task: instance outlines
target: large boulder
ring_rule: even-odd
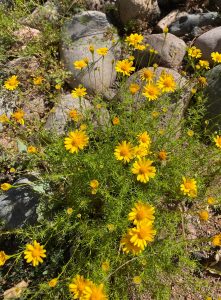
[[[154,1],[150,0],[117,0],[117,4],[119,12],[120,18],[123,24],[127,24],[128,22],[133,21],[139,19],[150,17],[157,16],[161,13],[158,6],[158,2],[155,0]]]
[[[119,52],[119,46],[115,47],[113,43],[113,39],[117,42],[119,38],[115,31],[114,27],[109,23],[104,13],[96,11],[85,11],[76,15],[64,25],[62,32],[62,38],[61,57],[67,70],[71,72],[72,76],[69,82],[72,87],[75,87],[81,84],[90,92],[95,93],[102,93],[110,87],[116,78],[116,72],[114,67],[114,63],[116,56],[116,52]],[[89,58],[89,66],[81,70],[74,69],[73,61],[81,60],[84,58]],[[96,49],[106,47],[109,49],[107,54],[103,57],[96,52]],[[93,45],[95,49],[93,57],[89,49],[89,45]]]
[[[205,59],[211,61],[211,52],[217,52],[215,51],[221,52],[221,26],[216,28],[215,28],[208,31],[197,38],[195,42],[195,46],[201,49],[201,50],[203,54],[203,59]]]
[[[16,181],[13,185],[19,187],[12,188],[6,192],[0,195],[0,220],[2,225],[1,227],[5,229],[12,229],[19,228],[23,227],[28,224],[33,224],[37,222],[37,215],[36,211],[39,201],[40,193],[33,189],[33,182],[27,178],[23,178]]]
[[[176,67],[180,66],[186,52],[187,47],[184,41],[173,35],[169,33],[167,35],[163,34],[153,34],[149,36],[144,39],[146,43],[150,45],[146,50],[140,51],[138,50],[135,52],[136,64],[142,67],[148,66],[149,60],[151,57],[151,62],[155,62],[162,66],[169,67]],[[153,48],[159,53],[155,55],[150,54],[150,49]]]
[[[205,94],[207,97],[207,113],[206,117],[209,121],[209,127],[214,130],[221,130],[221,65],[219,65],[208,71],[206,76],[208,84],[205,90]]]

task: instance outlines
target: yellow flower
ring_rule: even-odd
[[[120,244],[122,248],[122,251],[126,253],[127,254],[131,252],[134,255],[136,255],[142,252],[142,249],[140,247],[136,246],[130,241],[131,237],[128,233],[124,235],[121,240]]]
[[[130,142],[124,141],[121,143],[119,143],[119,144],[115,149],[114,155],[117,160],[123,160],[124,163],[128,163],[129,161],[133,159],[134,155],[133,147],[132,146]]]
[[[221,246],[221,233],[219,234],[214,236],[212,240],[212,244],[215,246]]]
[[[113,232],[116,228],[117,227],[113,224],[108,224],[107,227],[110,232]]]
[[[12,167],[12,169],[11,167],[9,171],[11,172],[9,173],[12,173],[16,172],[16,169]]]
[[[148,148],[146,144],[141,144],[135,147],[134,148],[134,156],[139,159],[143,157],[148,155],[150,153]]]
[[[135,161],[132,168],[132,173],[136,175],[137,175],[137,180],[143,183],[147,183],[150,179],[150,178],[154,178],[156,174],[156,168],[152,166],[153,161],[152,161],[148,159],[140,159],[142,160]]]
[[[207,84],[207,79],[205,77],[201,76],[198,78],[199,85],[200,84],[202,86],[206,86]]]
[[[4,191],[6,191],[12,188],[12,185],[8,183],[5,183],[1,184],[1,189]]]
[[[169,28],[167,26],[163,28],[163,32],[165,35],[169,32]]]
[[[162,110],[165,114],[168,110],[166,107],[163,107]]]
[[[85,88],[80,85],[72,91],[71,94],[74,98],[78,98],[79,96],[79,98],[84,96],[87,95],[86,88]]]
[[[127,42],[129,45],[134,46],[138,46],[136,45],[142,43],[144,37],[141,35],[136,33],[134,34],[130,34],[130,36],[126,37],[125,42]]]
[[[217,63],[221,63],[221,53],[217,52],[212,52],[211,55],[212,60]]]
[[[71,215],[73,212],[73,208],[67,208],[67,210],[66,211],[68,215]]]
[[[176,88],[176,83],[172,74],[162,73],[157,83],[158,87],[162,90],[162,92],[166,93],[169,92],[174,92]]]
[[[0,117],[0,123],[5,123],[9,122],[9,119],[6,114],[1,114]]]
[[[104,291],[104,286],[105,285],[101,284],[98,286],[92,283],[90,285],[86,285],[85,290],[84,289],[82,300],[107,300],[107,297]]]
[[[113,125],[119,125],[120,121],[121,120],[117,117],[114,117],[112,121]]]
[[[85,61],[83,58],[82,60],[78,60],[73,63],[73,64],[75,68],[75,69],[79,69],[80,70],[84,68],[88,65],[88,61]]]
[[[197,48],[194,46],[192,47],[187,49],[188,56],[194,58],[199,58],[203,55],[202,54],[201,50]]]
[[[10,257],[7,255],[6,254],[4,251],[0,251],[0,266],[3,266],[5,264],[6,260],[8,260]]]
[[[209,205],[213,205],[216,201],[214,197],[208,197],[207,202]]]
[[[38,77],[33,78],[33,84],[36,85],[41,85],[44,79],[42,76],[38,76]]]
[[[81,124],[80,126],[80,130],[83,131],[87,129],[87,125],[85,124]]]
[[[18,86],[20,83],[18,80],[16,75],[13,75],[4,82],[4,87],[8,90],[15,90]]]
[[[96,50],[98,54],[104,57],[106,54],[107,56],[108,48],[104,47],[102,48],[100,48]]]
[[[135,246],[137,246],[143,250],[147,245],[149,243],[153,241],[156,234],[156,230],[153,229],[153,222],[144,220],[144,221],[138,223],[136,227],[129,230],[130,240]]]
[[[156,218],[154,216],[155,210],[156,209],[152,206],[150,204],[139,201],[140,202],[135,203],[134,208],[132,208],[132,210],[128,215],[128,219],[134,223],[135,225],[144,220],[148,221],[152,221]]]
[[[117,61],[115,68],[116,71],[123,74],[124,76],[127,75],[125,76],[130,76],[130,73],[134,71],[135,69],[135,67],[133,67],[133,61],[129,61],[128,59],[124,59],[126,60]]]
[[[145,68],[141,70],[140,73],[140,77],[141,79],[146,81],[148,82],[152,82],[154,77],[155,76],[153,71],[151,69]]]
[[[140,87],[139,85],[135,83],[131,83],[129,87],[130,93],[133,95],[139,91]]]
[[[83,149],[87,146],[89,142],[89,138],[88,137],[84,131],[74,130],[76,131],[69,132],[69,136],[65,138],[64,142],[66,150],[67,150],[71,153],[78,153],[78,151]]]
[[[160,91],[158,87],[156,86],[158,85],[152,84],[148,84],[145,86],[144,87],[142,95],[144,95],[149,101],[156,100],[160,94]]]
[[[110,268],[110,264],[109,261],[104,261],[101,266],[101,267],[104,272],[108,272]]]
[[[194,95],[197,91],[197,89],[193,88],[191,90],[192,95],[193,93]]]
[[[167,152],[165,150],[161,150],[158,154],[158,158],[162,161],[165,161],[167,158]]]
[[[154,111],[150,114],[155,118],[156,118],[161,114],[159,112],[155,111]]]
[[[55,85],[55,89],[58,90],[60,90],[62,86],[62,85],[58,83],[58,84]]]
[[[154,63],[153,66],[153,67],[155,71],[158,67],[158,64]]]
[[[48,282],[49,287],[53,287],[52,288],[56,286],[58,282],[58,278],[55,278],[53,279]]]
[[[137,136],[139,143],[144,144],[148,147],[149,147],[151,143],[151,139],[148,133],[147,132],[147,131],[144,132],[137,135]]]
[[[197,195],[197,184],[195,179],[192,179],[183,177],[182,180],[183,178],[183,184],[180,185],[180,189],[183,193],[184,195],[188,195],[190,197],[196,197]]]
[[[132,55],[130,55],[128,58],[128,60],[132,61],[136,58]]]
[[[90,281],[86,279],[83,276],[77,275],[72,279],[72,283],[70,284],[69,285],[69,289],[72,294],[73,294],[75,300],[76,299],[82,299],[83,295],[83,293],[86,287],[91,284],[91,281]]]
[[[215,142],[217,147],[221,149],[221,136],[217,135],[214,139]]]
[[[140,276],[137,276],[133,277],[133,283],[137,285],[140,285],[142,281],[141,277]]]
[[[187,134],[190,138],[191,137],[194,135],[194,131],[189,129],[187,132]]]
[[[100,103],[96,105],[97,110],[98,109],[101,109],[102,107],[102,105]]]
[[[18,110],[11,115],[13,119],[14,118],[19,124],[24,125],[24,121],[23,117],[24,119],[24,114],[25,114],[23,110]]]
[[[27,263],[32,263],[32,264],[34,267],[40,265],[38,264],[43,262],[43,259],[41,259],[46,257],[46,251],[44,248],[44,246],[40,245],[36,240],[32,243],[34,244],[28,244],[26,245],[26,249],[24,252],[24,258],[26,259]]]
[[[95,180],[91,180],[90,183],[90,187],[93,189],[97,189],[99,187],[99,183],[98,180],[94,179]]]
[[[93,55],[94,51],[94,46],[92,45],[89,46],[89,50]]]
[[[69,115],[73,121],[78,122],[81,118],[82,117],[80,113],[75,109],[69,111]]]
[[[199,60],[199,64],[201,68],[208,69],[210,69],[209,62],[205,60]]]
[[[38,149],[37,148],[33,146],[29,146],[27,149],[28,154],[29,153],[33,153],[34,154],[38,152]]]
[[[207,210],[203,210],[198,213],[201,220],[204,221],[208,221],[209,217],[209,212]]]
[[[146,49],[146,46],[142,44],[138,44],[133,47],[137,50],[138,50],[142,51]]]

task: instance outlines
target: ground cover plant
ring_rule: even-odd
[[[10,140],[12,146],[9,151],[5,151],[2,142],[1,173],[1,190],[2,194],[28,184],[41,191],[37,210],[38,220],[36,224],[10,230],[1,230],[0,268],[0,294],[24,279],[27,284],[26,288],[18,287],[13,291],[16,299],[78,299],[82,300],[129,299],[145,299],[146,292],[153,299],[171,299],[171,285],[179,278],[184,291],[190,289],[203,299],[219,296],[204,276],[206,267],[194,256],[196,252],[207,251],[213,257],[219,254],[221,243],[221,231],[215,225],[212,233],[192,240],[187,234],[186,219],[188,215],[195,215],[199,223],[212,223],[220,211],[220,195],[206,192],[220,170],[221,133],[210,131],[210,120],[206,119],[206,97],[203,92],[207,84],[205,73],[211,66],[208,62],[201,59],[201,50],[190,46],[187,51],[185,69],[181,74],[186,77],[185,85],[175,80],[174,76],[164,71],[157,75],[159,67],[152,60],[156,52],[153,48],[148,68],[143,69],[137,76],[131,77],[138,67],[134,60],[133,51],[144,49],[143,36],[136,32],[121,37],[125,56],[113,62],[117,75],[118,94],[112,101],[108,101],[100,94],[91,95],[82,84],[72,90],[66,82],[70,75],[59,61],[60,25],[77,9],[83,7],[78,3],[72,7],[63,1],[63,15],[57,26],[50,26],[49,20],[43,20],[40,37],[27,43],[26,47],[21,47],[11,31],[20,28],[17,19],[26,17],[36,4],[31,1],[17,1],[9,9],[2,5],[0,25],[5,27],[0,36],[2,44],[0,49],[2,64],[6,64],[11,58],[28,57],[32,55],[37,58],[39,64],[37,69],[17,70],[13,68],[1,75],[1,90],[9,97],[19,96],[18,104],[11,115],[1,114],[0,121],[3,127],[2,135]],[[80,110],[71,109],[68,116],[69,122],[63,134],[44,128],[45,118],[61,93],[71,92],[74,101],[80,101]],[[31,98],[42,93],[47,100],[42,119],[36,119],[27,115],[24,108]],[[85,73],[93,63],[94,51],[98,53],[103,61],[110,48],[96,48],[88,44],[91,56],[73,61],[74,68]],[[185,119],[179,116],[180,96],[189,94],[189,107],[185,112]],[[221,63],[221,53],[211,53],[212,66]],[[33,175],[33,182],[15,184],[19,177]],[[93,119],[90,112],[83,109],[87,96],[93,105]],[[101,119],[104,107],[108,112],[108,118]],[[165,27],[165,40],[169,31]],[[5,16],[7,8],[7,23]],[[132,78],[128,84],[127,78]],[[13,143],[18,143],[18,149]]]

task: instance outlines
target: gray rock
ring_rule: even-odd
[[[211,61],[211,53],[215,51],[221,52],[221,26],[216,28],[215,28],[208,31],[197,38],[194,44],[195,44],[195,46],[201,49],[203,55],[203,59],[205,59]]]
[[[32,188],[32,182],[28,178],[24,178],[16,181],[13,185],[28,184],[23,186],[11,189],[6,192],[0,196],[0,221],[4,224],[1,226],[5,229],[12,229],[24,227],[27,224],[34,224],[37,220],[37,216],[36,209],[39,202],[40,194]]]
[[[117,0],[117,4],[119,12],[120,18],[123,24],[127,24],[128,22],[149,17],[158,16],[159,16],[160,12],[160,10],[158,4],[156,0],[152,1],[153,0]]]
[[[209,120],[209,125],[210,129],[217,130],[221,130],[221,65],[219,65],[208,71],[206,76],[208,84],[205,90],[205,96],[206,94],[208,100],[207,105],[207,114],[205,118]]]
[[[180,66],[186,52],[187,47],[184,41],[173,35],[169,33],[167,34],[153,34],[145,38],[145,43],[151,45],[146,50],[142,51],[135,51],[136,64],[142,67],[148,66],[150,57],[151,58],[151,62],[155,62],[162,66],[171,67],[176,67]],[[158,51],[158,54],[151,57],[149,51],[151,47]]]
[[[75,109],[82,114],[83,117],[89,117],[96,128],[97,124],[103,125],[107,125],[109,121],[110,117],[108,112],[105,108],[101,108],[98,117],[95,113],[95,108],[91,105],[89,101],[83,98],[81,100],[73,98],[71,94],[61,95],[57,105],[53,108],[49,115],[45,125],[45,130],[52,130],[57,132],[57,134],[63,134],[66,128],[71,120],[68,114],[70,110]]]
[[[171,25],[173,23],[178,19],[183,16],[185,16],[188,14],[185,12],[181,12],[177,9],[172,11],[158,22],[154,29],[154,32],[160,33],[164,31],[162,30],[167,27],[169,28]]]
[[[207,12],[209,13],[193,14],[185,14],[187,15],[179,17],[174,23],[173,22],[169,28],[170,33],[171,33],[177,36],[183,36],[187,34],[191,34],[191,33],[195,27],[199,27],[211,25],[213,26],[217,26],[221,24],[221,19],[220,15],[216,12]]]
[[[62,39],[61,56],[67,70],[71,72],[72,75],[69,83],[73,88],[81,84],[91,93],[102,93],[110,87],[116,78],[116,72],[114,66],[114,61],[116,57],[116,53],[119,52],[119,47],[114,47],[111,39],[119,40],[118,36],[114,32],[115,30],[108,21],[104,13],[95,11],[86,11],[76,15],[64,25],[62,32]],[[81,70],[75,70],[73,63],[74,61],[81,60],[86,57],[89,59],[89,67]],[[104,58],[97,54],[96,48],[107,47],[109,50],[107,54]],[[89,45],[93,45],[95,49],[94,58],[89,50]]]

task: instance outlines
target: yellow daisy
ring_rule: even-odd
[[[130,36],[126,37],[125,42],[126,42],[130,45],[132,46],[136,46],[138,44],[142,43],[144,37],[140,34],[134,33],[136,34],[130,34]]]
[[[221,246],[221,233],[216,235],[215,235],[212,240],[212,244],[215,246]]]
[[[147,183],[150,179],[150,178],[154,178],[156,174],[156,168],[152,166],[153,161],[152,161],[148,159],[141,159],[139,160],[134,162],[132,169],[132,173],[136,175],[137,175],[137,180],[143,183]]]
[[[198,213],[200,220],[204,221],[208,221],[209,217],[209,212],[207,210],[203,210]]]
[[[212,52],[211,55],[212,60],[217,63],[221,63],[221,53],[217,52]]]
[[[117,61],[115,68],[116,71],[123,74],[124,76],[127,75],[125,76],[130,76],[130,73],[134,71],[135,69],[135,67],[133,67],[133,61],[129,61],[128,59],[124,59],[126,60]]]
[[[83,59],[82,60],[78,60],[74,62],[73,63],[73,64],[75,68],[75,69],[79,69],[80,70],[86,67],[87,67],[88,63],[88,62]]]
[[[151,69],[145,68],[141,70],[140,73],[140,77],[141,79],[146,81],[150,83],[151,82],[152,82],[155,75],[153,71]]]
[[[4,82],[4,87],[8,90],[15,90],[18,86],[20,83],[18,79],[17,80],[18,76],[14,75],[13,75]]]
[[[92,283],[92,284],[86,286],[84,291],[83,294],[82,300],[107,300],[107,297],[104,291],[104,286],[105,285],[101,284],[98,286]]]
[[[120,121],[119,117],[114,117],[112,121],[113,125],[119,125],[120,123]]]
[[[158,154],[158,158],[162,161],[165,161],[167,158],[167,152],[165,150],[161,150]]]
[[[83,295],[83,291],[84,292],[86,287],[91,284],[91,281],[90,281],[86,279],[82,276],[81,275],[77,275],[72,279],[72,283],[70,284],[69,285],[69,289],[72,294],[73,294],[75,300],[76,299],[82,299]]]
[[[141,159],[143,157],[147,156],[150,152],[146,144],[141,144],[139,145],[134,147],[134,156],[139,159]]]
[[[155,217],[154,218],[155,209],[154,207],[147,203],[145,203],[140,201],[136,203],[135,202],[134,208],[131,209],[133,210],[129,213],[128,218],[131,222],[132,220],[135,225],[144,220],[149,221],[153,221]]]
[[[24,125],[24,116],[25,114],[23,110],[18,110],[14,112],[11,116],[11,117],[15,119],[19,124]]]
[[[69,111],[69,115],[70,117],[73,121],[77,122],[81,119],[82,115],[75,109],[73,109]]]
[[[114,155],[117,160],[121,160],[125,163],[129,163],[128,162],[133,159],[134,155],[133,147],[130,142],[124,141],[121,143],[119,143],[119,144],[115,149]]]
[[[52,288],[56,286],[58,282],[58,278],[55,278],[53,279],[48,282],[49,287],[53,287]]]
[[[209,62],[205,60],[199,60],[199,64],[201,68],[208,69],[210,69]]]
[[[155,100],[159,97],[160,93],[160,91],[157,85],[148,83],[146,86],[145,85],[143,91],[142,95],[143,95],[150,101]]]
[[[33,78],[33,84],[36,85],[41,85],[44,79],[42,76],[38,76],[38,77]]]
[[[183,193],[184,195],[188,195],[190,197],[196,197],[197,195],[197,184],[195,179],[192,179],[183,177],[182,180],[183,178],[183,184],[180,185],[180,189]]]
[[[142,252],[142,249],[136,245],[136,246],[130,241],[131,237],[131,235],[129,235],[128,233],[124,235],[121,240],[120,244],[122,248],[122,251],[126,253],[126,254],[131,253],[134,255],[136,255]]]
[[[106,54],[107,56],[108,48],[104,47],[102,48],[100,48],[96,50],[98,54],[104,57]]]
[[[215,142],[217,147],[221,149],[221,136],[217,135],[214,139]]]
[[[201,50],[197,48],[194,46],[189,48],[188,47],[187,52],[189,57],[194,58],[199,58],[203,55],[202,54]]]
[[[137,93],[139,91],[140,87],[139,85],[135,83],[131,83],[129,87],[130,93],[133,95]]]
[[[66,150],[67,150],[71,153],[78,153],[78,151],[83,149],[88,145],[89,141],[89,139],[87,135],[84,131],[76,130],[71,132],[70,132],[68,137],[65,138],[64,142]]]
[[[40,245],[36,240],[32,243],[34,244],[28,244],[26,245],[26,249],[24,252],[24,258],[26,259],[27,263],[32,263],[32,264],[34,267],[39,265],[39,263],[43,263],[43,259],[41,259],[46,257],[46,251],[44,248],[44,246]]]
[[[85,88],[80,85],[72,91],[71,94],[74,98],[78,98],[83,97],[86,95],[87,95],[86,88]]]
[[[149,147],[151,143],[151,139],[148,133],[147,132],[147,131],[144,132],[137,135],[137,136],[139,143],[144,144],[148,147]]]
[[[130,240],[135,246],[137,246],[143,250],[146,246],[146,245],[154,240],[154,236],[156,235],[156,231],[153,227],[153,222],[144,220],[144,221],[139,222],[136,227],[129,230]]]
[[[5,123],[9,122],[9,119],[6,114],[1,114],[0,117],[0,123]]]
[[[1,190],[6,191],[10,189],[11,187],[12,189],[12,185],[8,183],[5,183],[1,184],[0,188],[1,186]]]
[[[27,148],[27,152],[30,153],[34,154],[38,152],[38,149],[34,146],[30,146]]]
[[[164,93],[170,92],[174,92],[176,88],[176,83],[172,74],[164,73],[162,73],[157,83],[158,86],[160,90]]]
[[[3,251],[0,251],[0,266],[3,266],[5,263],[10,257],[11,256],[5,255],[7,254]]]

